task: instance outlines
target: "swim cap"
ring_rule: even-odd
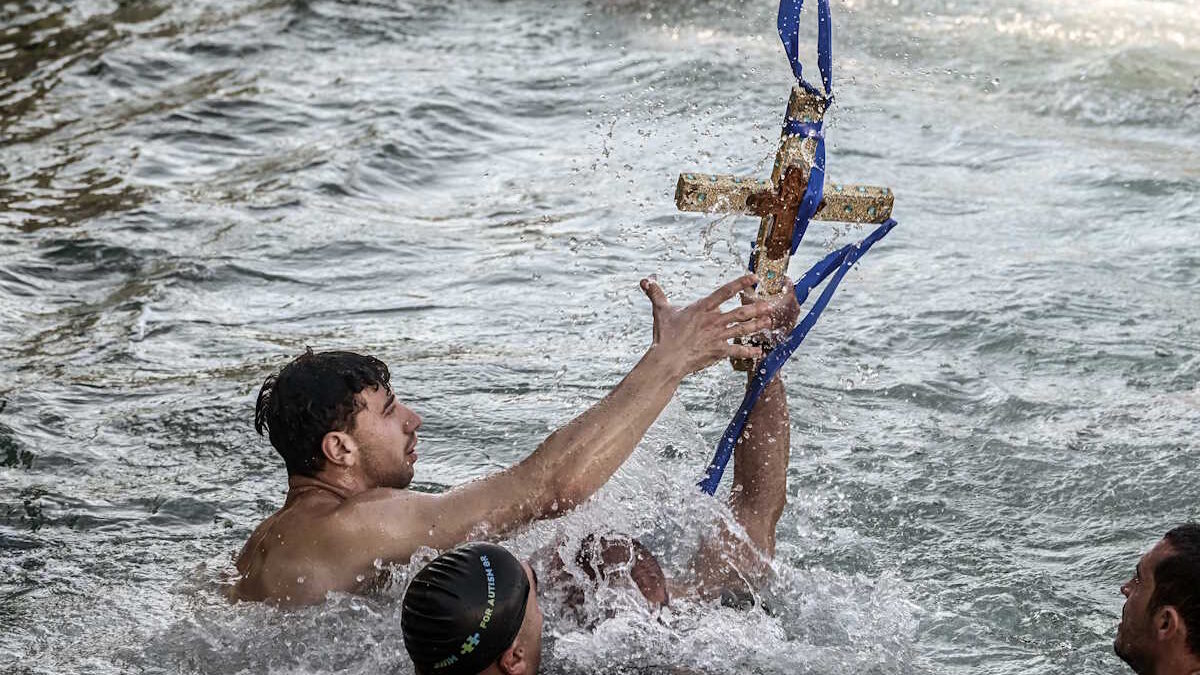
[[[440,555],[418,572],[411,582],[404,596],[401,623],[405,646],[418,671],[430,675],[473,675],[484,670],[512,645],[523,623],[530,583],[519,560],[500,545],[475,541]]]

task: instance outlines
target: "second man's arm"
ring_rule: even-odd
[[[606,482],[634,450],[652,423],[661,413],[685,376],[729,357],[760,358],[759,348],[729,343],[735,337],[750,335],[771,328],[771,308],[764,303],[748,304],[724,313],[720,306],[754,284],[755,278],[748,274],[717,289],[712,294],[684,308],[674,308],[656,282],[644,279],[641,285],[653,307],[654,332],[652,345],[634,368],[607,396],[550,436],[525,460],[499,473],[422,501],[415,520],[430,519],[426,544],[438,548],[454,545],[474,534],[498,535],[536,519],[557,516],[588,498]]]

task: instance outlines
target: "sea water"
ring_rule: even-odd
[[[376,353],[391,365],[396,393],[425,418],[414,489],[439,491],[511,464],[614,386],[650,342],[651,318],[637,279],[655,273],[674,302],[688,302],[742,271],[755,220],[676,213],[671,194],[681,170],[768,175],[791,78],[774,30],[774,1],[352,1],[28,2],[0,6],[0,671],[19,673],[410,673],[399,632],[399,597],[426,550],[374,596],[333,595],[323,606],[292,611],[225,602],[219,593],[251,528],[283,502],[283,464],[252,428],[253,399],[263,379],[307,346]],[[743,611],[690,601],[655,616],[614,588],[592,595],[581,619],[546,595],[546,672],[656,671],[672,665],[713,673],[1124,673],[1110,647],[1122,600],[1118,590],[1140,553],[1174,523],[1199,518],[1200,345],[1200,6],[1189,0],[834,0],[835,96],[827,125],[830,179],[893,187],[900,226],[863,259],[786,371],[793,426],[787,505],[768,604]],[[631,460],[593,501],[559,519],[524,529],[507,543],[522,554],[573,543],[595,530],[639,536],[677,573],[724,511],[691,487],[739,399],[741,376],[720,365],[690,378]],[[792,274],[864,229],[816,223],[794,261]],[[810,77],[816,79],[812,7],[802,21]]]

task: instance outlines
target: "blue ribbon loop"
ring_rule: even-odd
[[[832,39],[830,7],[828,0],[818,0],[818,65],[825,91],[820,92],[803,78],[803,68],[799,58],[799,22],[804,0],[781,0],[777,18],[777,29],[795,77],[802,87],[818,96],[831,97],[833,93],[832,82]]]
[[[823,125],[819,122],[803,122],[791,118],[785,119],[784,133],[789,136],[805,136],[811,138],[824,139]]]

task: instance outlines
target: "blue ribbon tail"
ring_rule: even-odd
[[[801,305],[815,287],[830,277],[829,282],[808,312],[783,342],[772,350],[760,365],[749,385],[737,412],[723,433],[715,453],[698,485],[706,494],[713,495],[720,483],[727,465],[744,430],[746,422],[761,393],[803,341],[831,300],[841,280],[858,259],[897,224],[895,220],[889,219],[857,244],[847,245],[830,253],[808,270],[794,285],[794,295]]]

